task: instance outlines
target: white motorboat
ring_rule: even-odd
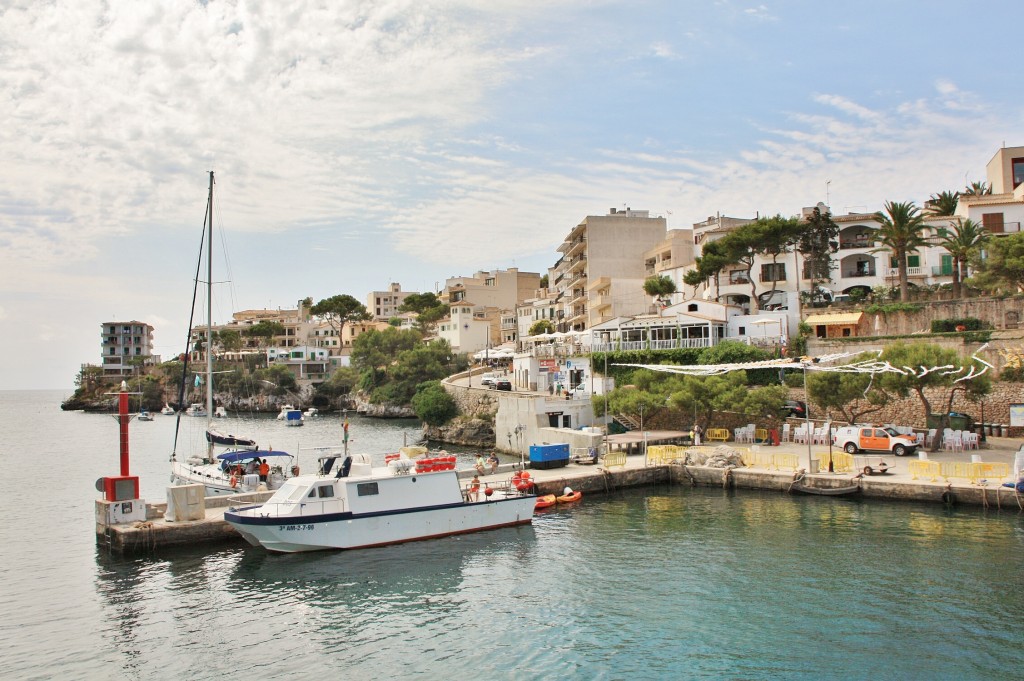
[[[309,407],[304,413],[304,418],[308,419],[316,417],[320,414],[319,413],[318,409],[314,407]]]
[[[195,385],[206,384],[205,404],[194,403],[184,412],[191,416],[205,416],[207,420],[205,449],[180,461],[177,456],[177,427],[175,434],[175,448],[171,456],[171,482],[176,485],[203,484],[207,495],[227,495],[240,492],[257,491],[262,488],[272,490],[281,486],[288,477],[298,475],[299,471],[293,464],[293,457],[286,452],[259,448],[253,440],[219,433],[212,429],[212,417],[216,415],[227,416],[223,406],[213,410],[213,353],[207,351],[205,373],[197,375]],[[213,200],[214,175],[211,171],[205,239],[206,247],[206,348],[212,348],[212,318],[211,314],[212,286]],[[187,360],[183,367],[182,394],[187,383],[188,366]],[[215,456],[217,447],[229,449]],[[264,473],[260,472],[260,464],[265,464]],[[201,282],[197,277],[196,286]]]
[[[163,415],[174,415],[176,410],[167,403],[166,402],[163,408],[162,408],[160,413]]]
[[[531,523],[537,495],[517,490],[511,481],[491,487],[473,489],[473,483],[460,484],[454,462],[430,463],[437,459],[410,460],[403,454],[390,456],[386,466],[374,468],[367,454],[348,456],[336,475],[331,475],[331,465],[321,465],[319,474],[300,476],[287,480],[267,502],[257,505],[228,509],[223,517],[250,543],[275,552],[287,553],[332,549],[368,548]]]
[[[217,406],[214,411],[213,416],[216,418],[227,418],[228,414],[226,410],[223,406]]]
[[[184,412],[186,416],[197,417],[206,417],[209,413],[201,403],[192,403]]]
[[[151,413],[144,408],[139,411],[137,417],[139,421],[153,421],[153,417]]]
[[[277,415],[277,420],[283,420],[287,426],[302,426],[304,421],[303,412],[291,405],[286,404],[282,407],[281,412]]]

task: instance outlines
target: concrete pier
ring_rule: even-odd
[[[559,469],[529,470],[539,494],[560,494],[566,485],[585,494],[607,494],[621,489],[662,484],[704,486],[787,492],[794,481],[794,471],[755,466],[726,469],[684,465],[677,463],[648,465],[644,455],[627,456],[622,466],[586,465],[570,464]],[[884,457],[891,467],[886,475],[856,476],[852,474],[820,473],[804,476],[804,483],[816,487],[843,487],[858,483],[862,498],[947,504],[951,503],[1020,510],[1024,500],[1014,489],[1002,487],[1010,478],[973,483],[959,478],[928,480],[913,478],[909,464],[917,458]],[[207,497],[204,519],[169,523],[163,516],[167,504],[147,504],[146,521],[113,525],[96,524],[97,543],[117,552],[148,552],[167,547],[243,540],[222,517],[228,505],[242,505],[266,501],[273,493],[263,492],[229,497]],[[1011,467],[1021,441],[991,437],[989,447],[978,452],[930,453],[929,460],[939,462],[958,460],[969,461],[973,453],[987,463],[1006,463]],[[796,455],[806,469],[807,445],[785,443],[777,447],[764,447],[760,450]],[[502,464],[495,474],[481,476],[482,484],[503,482],[521,466],[517,464]],[[102,506],[113,502],[97,501],[97,519],[105,517]],[[470,469],[459,472],[460,481],[470,478],[474,471]],[[828,451],[828,447],[814,446],[814,453]]]

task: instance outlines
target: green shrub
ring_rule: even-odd
[[[931,324],[931,331],[934,333],[949,333],[958,331],[978,331],[985,328],[984,322],[977,318],[964,318],[960,319],[932,320]],[[963,329],[957,329],[958,325],[964,327]]]
[[[1018,366],[1005,366],[999,374],[999,380],[1007,382],[1024,382],[1024,367]]]
[[[441,385],[439,381],[430,381],[419,385],[416,392],[411,401],[414,410],[418,418],[432,426],[439,426],[446,423],[458,414],[458,408],[453,398]]]

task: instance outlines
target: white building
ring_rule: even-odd
[[[991,194],[977,196],[973,195],[960,195],[958,203],[957,216],[971,219],[985,227],[992,235],[1000,235],[1018,233],[1024,220],[1024,146],[1000,148],[986,166],[987,180],[992,190]]]
[[[491,344],[491,323],[482,313],[478,314],[474,313],[474,304],[468,301],[451,304],[449,316],[439,321],[436,330],[436,337],[446,339],[456,353],[473,353],[486,348]]]

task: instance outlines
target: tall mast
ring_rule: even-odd
[[[209,171],[210,176],[208,202],[208,215],[209,237],[207,241],[207,314],[206,337],[206,394],[207,428],[212,427],[213,407],[213,385],[212,338],[212,252],[213,230],[213,203],[214,171]]]

